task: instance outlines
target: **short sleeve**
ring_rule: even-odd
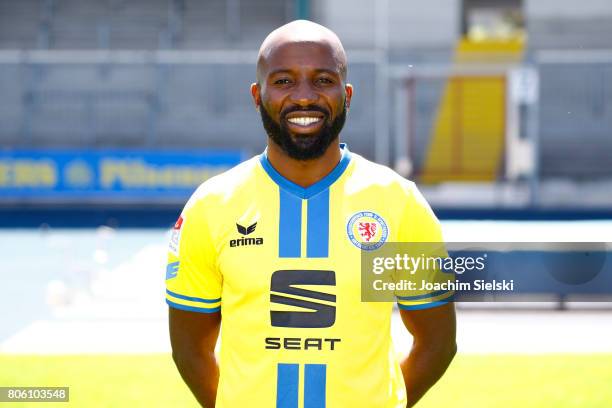
[[[398,308],[406,310],[417,310],[431,308],[445,304],[452,300],[455,291],[445,289],[449,282],[454,281],[454,274],[446,272],[444,268],[444,261],[449,257],[444,243],[441,225],[428,203],[414,184],[409,184],[407,202],[402,221],[399,238],[402,246],[410,248],[411,256],[420,258],[422,263],[416,274],[410,278],[415,282],[417,289],[408,291],[397,295]]]
[[[220,312],[221,302],[222,276],[217,266],[217,256],[215,246],[207,224],[202,203],[192,197],[181,214],[171,232],[168,254],[168,262],[166,272],[166,302],[171,307],[183,310],[206,313]]]

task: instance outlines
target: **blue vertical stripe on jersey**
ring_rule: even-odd
[[[298,197],[279,187],[280,207],[279,234],[279,257],[284,258],[301,257],[301,234],[302,212],[302,200]]]
[[[279,241],[279,257],[284,258],[301,257],[301,229],[303,220],[301,214],[301,199],[308,200],[306,251],[306,256],[315,258],[328,257],[329,249],[329,187],[341,176],[348,166],[351,160],[351,154],[345,144],[340,143],[341,158],[338,164],[324,178],[310,186],[305,188],[289,180],[283,176],[272,166],[267,157],[267,149],[260,155],[259,160],[264,170],[273,181],[279,186],[280,202]]]
[[[307,257],[312,258],[321,258],[328,257],[329,239],[329,189],[327,189],[308,199],[307,212]]]
[[[277,369],[277,385],[276,408],[298,408],[298,395],[299,373],[299,364],[289,364],[279,363]]]
[[[326,404],[326,365],[322,364],[305,364],[304,397],[304,408],[325,408]]]

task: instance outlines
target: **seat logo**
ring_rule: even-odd
[[[305,309],[304,311],[294,311],[270,310],[271,326],[278,327],[309,328],[323,328],[330,327],[335,323],[336,313],[336,295],[302,288],[311,285],[336,287],[335,271],[325,270],[278,270],[273,273],[271,279],[270,295],[271,309],[275,307],[277,309],[287,306]]]

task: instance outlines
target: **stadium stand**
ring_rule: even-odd
[[[612,128],[612,66],[608,63],[587,63],[577,65],[545,64],[540,66],[541,71],[540,78],[541,105],[540,111],[542,155],[541,156],[542,177],[561,177],[579,179],[595,179],[612,176],[612,163],[609,159],[609,153],[612,149],[612,138],[610,132]]]
[[[24,49],[41,48],[37,41],[39,32],[44,31],[43,24],[43,10],[41,0],[24,0],[20,1],[0,0],[0,48],[7,49]]]
[[[186,0],[0,0],[0,147],[99,147],[122,146],[177,147],[203,146],[240,147],[255,152],[263,147],[262,131],[248,93],[248,86],[254,77],[253,60],[247,60],[268,31],[293,17],[294,1]],[[551,178],[560,177],[583,178],[612,176],[612,163],[605,154],[612,149],[609,131],[612,125],[612,70],[609,63],[560,64],[548,63],[540,65],[541,88],[539,121],[541,144],[541,176]],[[546,15],[548,9],[529,1],[527,7],[528,49],[525,57],[530,60],[540,51],[555,48],[610,49],[607,39],[612,37],[612,16],[592,14],[575,18],[565,15]],[[375,88],[375,69],[372,63],[352,62],[349,76],[357,91],[345,133],[354,149],[373,157],[375,108],[367,103],[373,99]],[[420,26],[418,39],[411,37],[408,23],[404,32],[399,22],[403,16],[409,17],[409,5],[394,4],[399,11],[392,18],[391,63],[449,62],[452,45],[447,34],[427,35],[427,27]],[[331,20],[323,22],[337,28],[347,45],[356,49],[372,47],[372,35],[352,30],[339,11],[350,3],[344,0],[337,3],[313,2],[314,14]],[[442,84],[419,88],[417,135],[429,136]],[[69,63],[58,61],[69,55],[67,50],[106,50],[137,50],[134,61],[127,63],[121,55],[113,62],[92,62]],[[198,54],[196,63],[154,63],[152,55],[137,51],[184,50],[183,57],[189,59],[202,50],[224,50],[225,54]],[[349,15],[370,21],[373,17],[370,8],[352,6]],[[38,62],[16,50],[41,50],[50,49]],[[417,155],[425,156],[428,140],[416,140]],[[239,64],[232,62],[231,51],[249,51]],[[435,13],[431,12],[427,20],[432,32],[436,30]],[[451,12],[440,17],[440,23],[449,24]]]
[[[268,27],[273,27],[281,25],[288,20],[290,10],[287,6],[292,3],[281,0],[265,0],[256,2],[229,0],[231,1],[217,0],[203,2],[195,0],[186,0],[179,3],[177,7],[181,12],[183,32],[181,41],[178,42],[178,47],[186,49],[219,48],[225,47],[250,49],[257,47],[268,31]]]
[[[154,49],[173,48],[186,49],[253,48],[268,31],[268,27],[282,25],[292,13],[292,3],[284,0],[264,0],[256,2],[233,0],[210,0],[206,1],[188,0],[109,0],[91,1],[69,0],[26,0],[20,1],[0,0],[0,48],[11,49],[30,49],[35,48],[64,49]]]

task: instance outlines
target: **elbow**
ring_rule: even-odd
[[[455,340],[454,340],[448,344],[445,350],[445,354],[447,361],[448,364],[450,364],[456,355],[457,353],[457,345]]]
[[[417,343],[413,348],[412,352],[428,354],[437,361],[447,366],[452,362],[457,352],[457,345],[455,339],[445,339],[444,340],[438,339],[438,341],[432,342]]]
[[[172,352],[172,358],[175,364],[179,370],[183,369],[189,366],[191,361],[193,361],[193,360],[192,356],[190,356],[184,351],[180,351],[180,352],[175,349]]]
[[[431,352],[434,353],[439,361],[447,366],[451,363],[455,356],[457,352],[457,345],[455,339],[450,339],[438,343],[436,347],[431,348]]]
[[[172,353],[172,357],[173,361],[177,367],[180,367],[182,365],[183,361],[183,356],[175,350],[173,350]]]
[[[187,348],[172,349],[172,358],[177,368],[182,372],[187,372],[195,370],[200,370],[202,366],[207,366],[210,364],[214,364],[215,360],[214,352],[208,353],[200,352],[202,351]]]

